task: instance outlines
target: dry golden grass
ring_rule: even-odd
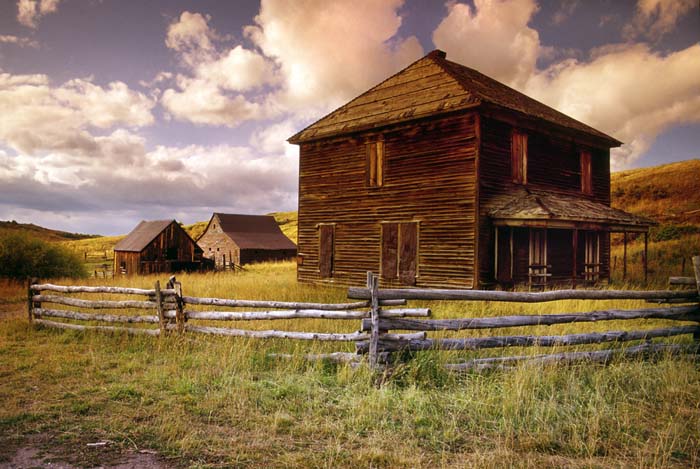
[[[611,366],[521,366],[510,372],[458,375],[446,373],[441,364],[475,354],[423,352],[401,366],[381,389],[375,388],[367,369],[296,360],[282,361],[270,358],[269,352],[293,353],[350,350],[353,346],[274,340],[252,340],[191,335],[155,338],[108,334],[67,332],[30,327],[22,310],[25,293],[21,287],[3,283],[0,326],[0,444],[5,453],[32,433],[44,434],[80,455],[79,464],[96,464],[85,451],[85,443],[108,439],[121,448],[153,449],[183,466],[218,467],[693,467],[700,465],[700,403],[700,373],[693,358],[663,357],[657,361],[615,361]],[[296,284],[293,263],[259,264],[242,274],[179,275],[187,295],[313,301],[346,301],[344,290]],[[572,301],[533,305],[494,303],[431,303],[437,317],[496,315],[641,306],[639,302],[595,302]],[[264,324],[264,328],[354,330],[358,321],[297,320]],[[541,333],[622,328],[627,324],[594,324],[528,330]],[[114,279],[120,285],[151,287],[157,276]],[[631,327],[653,327],[656,323],[638,323]],[[105,283],[103,279],[90,279],[89,284]]]

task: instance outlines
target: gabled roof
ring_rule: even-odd
[[[215,217],[218,217],[222,231],[232,239],[240,249],[281,250],[292,249],[296,249],[295,243],[285,236],[279,227],[273,216],[265,215],[254,215],[234,214],[214,213],[207,227],[207,231]]]
[[[492,203],[493,208],[488,214],[495,221],[515,220],[530,221],[550,221],[554,220],[578,223],[592,223],[646,231],[648,227],[658,223],[647,218],[631,214],[585,198],[517,186],[495,198]]]
[[[483,104],[490,104],[544,120],[556,125],[601,139],[611,146],[619,146],[621,142],[515,90],[475,70],[460,64],[446,60],[446,54],[439,50],[435,50],[336,110],[291,137],[288,141],[296,144],[351,132],[369,129],[434,115],[476,107]]]
[[[154,221],[142,221],[123,239],[115,244],[114,251],[119,251],[140,252],[144,249],[164,230],[172,223],[177,222],[174,220],[158,220]]]

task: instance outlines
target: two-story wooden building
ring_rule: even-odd
[[[610,231],[646,232],[652,222],[610,207],[610,148],[619,146],[621,142],[463,65],[448,61],[443,51],[434,51],[288,139],[300,147],[299,192],[298,280],[362,285],[367,271],[379,272],[382,286],[460,287],[469,288],[527,282],[536,286],[554,281],[579,282],[609,278]]]

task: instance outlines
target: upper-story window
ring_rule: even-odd
[[[383,185],[384,177],[384,140],[377,140],[366,143],[366,163],[367,185],[370,187],[380,187]]]
[[[511,164],[512,182],[519,184],[527,184],[527,161],[528,137],[526,133],[517,130],[513,130],[511,138]]]
[[[589,195],[593,194],[592,185],[591,155],[589,150],[580,150],[580,162],[581,184],[581,189],[582,193]]]

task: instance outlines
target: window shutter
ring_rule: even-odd
[[[398,223],[381,223],[382,230],[381,234],[382,238],[381,265],[381,275],[383,280],[395,280],[397,277],[397,268],[398,228]]]
[[[512,178],[513,182],[520,184],[526,184],[527,180],[527,134],[516,131],[513,131],[511,139],[511,158]]]
[[[417,234],[418,223],[402,223],[399,227],[399,279],[402,284],[409,285],[415,285],[416,281],[417,263],[417,250],[418,232]]]
[[[591,158],[591,152],[583,149],[580,153],[581,177],[581,191],[585,194],[591,195],[593,191],[592,190],[592,181]]]
[[[322,278],[332,277],[334,260],[334,237],[335,225],[319,225],[319,270]]]

